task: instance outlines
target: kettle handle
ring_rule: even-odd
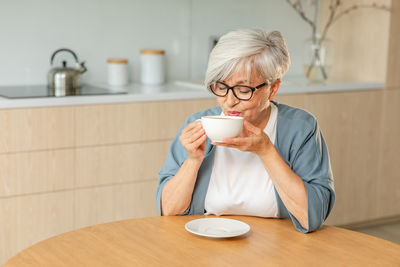
[[[66,48],[62,48],[57,50],[52,54],[50,61],[51,66],[53,63],[54,58],[56,54],[63,51],[71,53],[76,61],[76,63],[78,63],[79,64],[77,56],[72,50]]]

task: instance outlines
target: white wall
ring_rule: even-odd
[[[68,0],[0,0],[0,85],[45,84],[47,72],[50,68],[49,58],[57,48],[66,47],[75,51],[80,61],[86,61],[88,72],[81,76],[85,82],[101,83],[106,81],[106,59],[110,57],[122,57],[130,59],[132,81],[138,81],[139,73],[139,50],[145,48],[166,49],[167,67],[167,76],[169,80],[180,79],[203,79],[210,47],[210,36],[219,36],[230,30],[240,28],[260,28],[280,30],[286,38],[292,58],[292,66],[287,75],[302,75],[303,40],[307,38],[309,31],[308,27],[283,0],[202,0]],[[60,64],[61,59],[73,59],[67,54],[59,54],[55,63]]]

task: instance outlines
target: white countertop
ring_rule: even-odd
[[[206,90],[203,84],[197,81],[175,81],[159,86],[146,86],[138,84],[134,84],[121,88],[110,88],[110,90],[124,91],[124,94],[104,95],[76,96],[52,97],[15,99],[11,99],[0,97],[0,109],[14,108],[37,107],[62,106],[96,104],[104,104],[134,102],[148,102],[193,99],[201,99],[214,98],[215,96]],[[347,91],[364,90],[368,90],[383,89],[384,83],[348,83],[308,84],[304,81],[294,82],[289,82],[283,81],[279,89],[278,94],[320,93],[329,92]],[[94,85],[103,88],[107,88],[107,85]]]

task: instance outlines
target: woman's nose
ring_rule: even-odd
[[[239,101],[235,96],[233,93],[233,90],[229,90],[227,95],[226,96],[226,100],[228,105],[232,106],[238,103]]]

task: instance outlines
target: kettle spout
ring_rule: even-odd
[[[78,72],[82,74],[83,73],[87,71],[87,69],[85,65],[85,62],[83,62],[81,63],[78,64],[79,69],[78,67]]]

